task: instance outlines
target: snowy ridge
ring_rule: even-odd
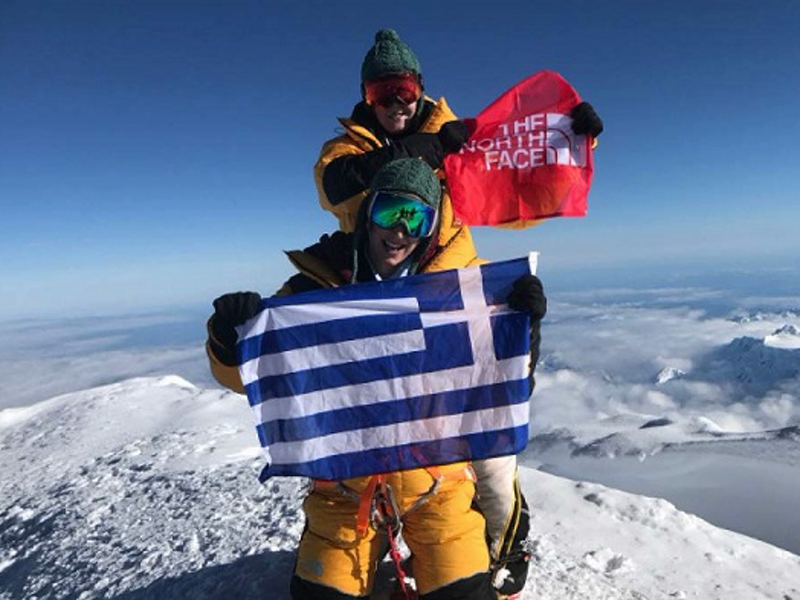
[[[200,390],[178,377],[136,379],[55,398],[15,414],[15,419],[0,432],[2,499],[0,510],[0,598],[98,598],[111,597],[160,598],[190,594],[208,598],[230,597],[235,593],[255,597],[267,583],[283,580],[288,585],[287,572],[291,570],[293,550],[302,527],[298,502],[304,482],[285,480],[259,486],[260,449],[253,445],[252,425],[241,398],[231,393]],[[191,574],[221,565],[230,565],[196,577]],[[274,527],[264,520],[266,512],[274,516]]]
[[[663,420],[649,421],[637,429],[628,431],[621,431],[581,444],[572,439],[571,456],[592,456],[606,458],[614,458],[620,456],[637,456],[642,458],[670,448],[706,443],[758,441],[768,442],[778,440],[800,440],[797,425],[774,430],[747,432],[726,432],[707,418],[687,418],[679,423]],[[800,445],[797,450],[800,454]]]
[[[765,345],[777,348],[794,349],[800,348],[800,328],[792,324],[786,324],[777,329],[771,334],[765,337],[764,341]]]
[[[705,379],[715,381],[734,381],[740,383],[747,392],[761,394],[773,388],[780,381],[795,378],[800,374],[800,351],[766,345],[764,340],[747,337],[740,337],[709,354],[704,363],[697,367]]]
[[[724,384],[734,398],[742,398],[748,395],[763,395],[785,381],[790,381],[800,376],[800,332],[794,325],[786,325],[761,339],[746,336],[738,337],[725,345],[717,347],[697,358],[693,368],[688,371],[677,367],[665,367],[654,378],[656,384],[662,386],[687,380],[692,381],[712,382]]]
[[[532,499],[532,530],[537,532],[534,547],[536,587],[530,598],[563,598],[644,599],[690,598],[723,599],[795,598],[800,591],[800,557],[743,536],[715,528],[703,520],[680,511],[667,501],[628,494],[596,484],[571,481],[523,468],[521,472],[521,483]],[[744,572],[736,574],[737,564]]]
[[[116,598],[133,599],[179,597],[206,599],[241,596],[286,599],[295,547],[303,526],[300,504],[306,483],[298,479],[275,479],[262,486],[256,481],[261,462],[245,399],[229,392],[198,389],[178,377],[136,379],[55,398],[22,411],[0,413],[4,425],[0,432],[0,598]],[[713,526],[678,510],[666,501],[627,494],[595,484],[573,482],[523,466],[521,480],[532,509],[533,567],[524,598],[654,599],[659,598],[773,598],[777,600],[800,597],[800,557],[761,542]]]
[[[672,380],[682,378],[687,374],[683,370],[673,367],[667,367],[662,370],[656,377],[656,384],[663,384],[667,382]]]

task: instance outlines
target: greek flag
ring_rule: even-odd
[[[268,463],[261,474],[262,481],[274,475],[301,476],[332,480],[517,453],[527,444],[529,413],[529,316],[509,309],[505,302],[513,282],[522,275],[535,272],[538,254],[531,253],[530,257],[473,267],[340,287],[262,300],[262,311],[239,328],[239,369]]]

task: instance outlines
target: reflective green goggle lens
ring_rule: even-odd
[[[417,198],[386,192],[377,192],[373,198],[369,216],[371,222],[382,228],[389,229],[393,228],[402,223],[411,237],[420,238],[429,236],[433,231],[437,211]]]

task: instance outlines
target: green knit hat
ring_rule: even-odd
[[[381,29],[375,35],[375,44],[367,53],[361,66],[361,83],[373,80],[386,75],[404,73],[422,74],[419,61],[411,50],[400,38],[396,31],[389,29]]]
[[[427,163],[417,158],[400,158],[392,161],[381,167],[374,177],[370,189],[374,191],[389,191],[410,193],[420,197],[425,203],[437,210],[441,202],[441,185],[439,179]]]

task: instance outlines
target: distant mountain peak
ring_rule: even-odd
[[[797,336],[800,335],[800,329],[792,324],[784,324],[783,326],[777,329],[773,333],[773,335],[784,334],[789,335],[793,335]]]
[[[742,393],[758,397],[772,389],[781,381],[797,377],[800,371],[800,336],[781,336],[771,336],[769,341],[746,336],[736,338],[727,344],[716,349],[698,362],[692,372],[693,376],[712,381],[736,383]],[[788,343],[789,338],[796,344]]]
[[[795,349],[800,348],[800,328],[792,324],[785,324],[777,329],[771,334],[764,337],[764,344],[769,347],[785,349]]]
[[[663,369],[659,373],[656,378],[656,383],[660,385],[672,380],[676,379],[680,379],[685,377],[686,373],[682,370],[674,367],[668,367]]]

